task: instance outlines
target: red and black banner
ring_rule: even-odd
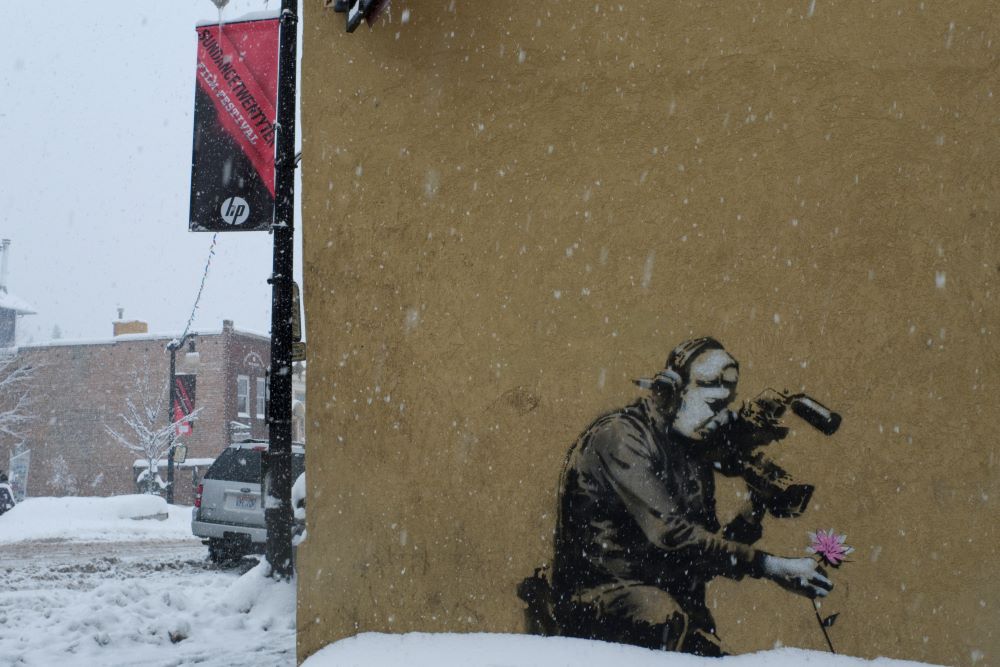
[[[172,423],[176,423],[193,413],[195,406],[196,376],[192,374],[175,375],[174,400],[171,412]],[[176,436],[189,435],[193,429],[193,421],[187,421],[176,426]]]
[[[279,20],[275,17],[220,24],[204,25],[197,28],[198,40],[189,231],[268,231],[273,219],[275,180],[275,131],[278,64]]]

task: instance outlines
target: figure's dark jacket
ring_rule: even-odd
[[[759,577],[764,554],[747,545],[759,537],[759,525],[748,532],[727,528],[724,535],[716,515],[713,464],[696,456],[698,444],[669,433],[649,397],[598,419],[580,436],[568,455],[561,482],[553,571],[553,591],[557,599],[567,600],[585,590],[617,582],[653,585],[670,592],[704,590],[701,584],[718,575],[738,579],[748,574]]]

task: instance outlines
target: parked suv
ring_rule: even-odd
[[[263,553],[267,536],[261,489],[261,474],[262,454],[267,451],[268,441],[246,440],[227,447],[209,468],[197,490],[192,517],[192,530],[195,536],[203,538],[203,543],[208,546],[210,559],[217,563],[235,561],[250,553]],[[292,445],[292,479],[293,483],[304,471],[304,448],[300,445]]]

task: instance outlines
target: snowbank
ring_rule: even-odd
[[[31,667],[176,667],[183,664],[210,667],[295,667],[295,582],[278,582],[267,577],[268,567],[264,562],[240,577],[233,571],[218,570],[187,557],[202,546],[130,551],[127,545],[107,543],[107,557],[96,558],[92,543],[75,562],[46,560],[46,554],[6,575],[5,586],[0,589],[0,665]]]
[[[719,659],[664,653],[618,644],[567,638],[496,634],[435,634],[415,633],[398,635],[366,633],[331,644],[306,660],[301,667],[578,667],[582,665],[593,667],[721,667],[913,667],[922,663],[881,658],[873,661],[812,651],[787,648]]]
[[[191,508],[184,506],[168,506],[163,498],[150,495],[130,495],[98,498],[66,497],[28,498],[0,517],[0,543],[45,539],[54,540],[95,541],[168,540],[195,539],[190,531]]]

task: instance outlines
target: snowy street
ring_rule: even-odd
[[[177,665],[294,665],[295,599],[293,584],[278,584],[262,576],[263,566],[255,567],[253,560],[245,559],[239,569],[221,569],[207,560],[207,550],[187,529],[191,508],[171,507],[169,519],[135,519],[125,516],[105,517],[100,531],[95,519],[76,536],[73,526],[83,523],[80,508],[94,518],[93,503],[109,506],[119,499],[30,499],[0,518],[0,568],[5,584],[0,592],[0,665],[48,666],[52,665],[123,666],[140,664],[166,667]],[[23,540],[16,537],[47,532],[51,536]],[[52,512],[51,500],[63,503],[60,513]]]
[[[9,586],[12,578],[25,578],[26,574],[21,568],[40,567],[57,570],[77,565],[83,560],[113,562],[133,561],[154,558],[164,561],[168,559],[194,561],[204,561],[206,548],[194,538],[171,541],[124,542],[80,542],[58,539],[19,542],[4,545],[1,560]]]

